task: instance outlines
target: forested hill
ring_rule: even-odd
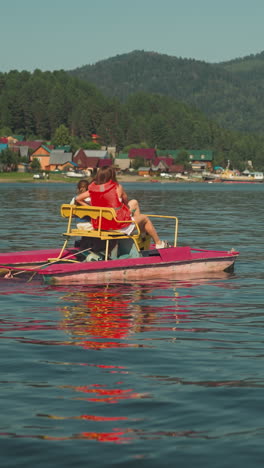
[[[264,51],[255,55],[253,54],[240,58],[235,59],[225,62],[218,64],[227,71],[239,76],[239,78],[247,80],[249,78],[252,80],[256,80],[263,79],[264,73]]]
[[[243,58],[217,64],[210,64],[205,62],[189,59],[179,58],[153,52],[134,51],[127,54],[120,55],[98,62],[93,65],[87,65],[68,72],[73,75],[96,85],[105,95],[117,97],[124,101],[131,94],[141,91],[169,96],[198,108],[210,118],[216,121],[224,128],[246,132],[263,132],[264,124],[264,52]]]
[[[67,141],[62,144],[70,144],[74,149],[90,143],[92,133],[100,134],[100,144],[106,146],[116,146],[118,152],[131,145],[162,149],[207,149],[213,151],[215,165],[225,165],[229,158],[237,169],[245,169],[248,160],[252,160],[256,170],[264,170],[263,150],[264,146],[264,135],[242,134],[224,129],[208,118],[197,108],[189,106],[170,97],[142,92],[129,96],[125,102],[105,96],[94,85],[71,76],[64,71],[46,72],[36,70],[32,73],[26,71],[20,72],[14,70],[8,73],[0,73],[0,136],[23,135],[26,140],[36,139],[48,141],[53,138],[58,128],[63,125],[68,132]]]

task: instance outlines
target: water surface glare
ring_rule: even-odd
[[[89,465],[95,467],[158,467],[162,466],[207,467],[257,467],[263,464],[263,394],[264,322],[263,297],[264,279],[263,216],[264,184],[143,184],[124,184],[129,197],[140,200],[143,212],[179,216],[179,245],[226,250],[233,248],[241,252],[233,273],[208,276],[129,284],[105,284],[74,287],[50,287],[36,281],[25,283],[18,279],[0,281],[1,319],[0,327],[1,361],[1,412],[0,433],[1,467],[80,467]],[[36,183],[28,184],[0,184],[1,205],[0,214],[0,252],[62,246],[65,222],[59,215],[60,204],[69,201],[75,192],[75,184]],[[162,239],[174,240],[169,223],[155,222]]]

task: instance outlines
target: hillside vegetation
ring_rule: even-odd
[[[100,135],[100,144],[107,146],[116,146],[118,152],[129,145],[152,147],[159,149],[213,150],[215,164],[225,165],[229,158],[237,168],[245,169],[248,160],[252,160],[256,170],[264,170],[264,135],[242,134],[222,128],[195,107],[160,94],[151,94],[143,91],[132,94],[124,101],[106,96],[92,84],[71,76],[66,71],[44,72],[37,70],[32,73],[13,71],[6,73],[0,73],[0,136],[11,134],[23,135],[25,139],[52,140],[59,126],[63,124],[69,130],[72,146],[78,147],[90,140],[92,132]],[[142,82],[140,75],[138,79]]]
[[[88,65],[69,71],[71,75],[93,83],[107,96],[116,97],[124,101],[130,95],[140,91],[168,96],[197,108],[224,128],[245,132],[263,133],[264,123],[264,52],[243,58],[217,64],[209,64],[205,62],[189,59],[179,58],[153,52],[133,51],[133,52],[113,57],[106,60],[100,61],[93,65]]]

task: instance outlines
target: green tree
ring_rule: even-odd
[[[139,167],[144,167],[145,165],[145,163],[144,158],[138,157],[132,160],[132,169],[133,167],[136,171]]]
[[[130,149],[137,148],[148,148],[148,144],[147,146],[146,142],[142,142],[138,144],[131,144],[124,147],[123,150],[124,153],[129,153]]]
[[[0,137],[4,137],[12,135],[12,130],[8,127],[2,127],[0,130]]]
[[[67,97],[62,83],[58,81],[60,77],[56,77],[56,83],[52,88],[50,93],[49,102],[47,106],[48,108],[48,116],[49,114],[51,132],[55,133],[57,128],[62,124],[67,124],[68,108],[66,111],[66,101]]]
[[[162,149],[166,149],[170,146],[169,131],[169,127],[167,123],[165,118],[163,116],[155,115],[151,118],[150,125],[150,130],[151,146],[158,147]]]
[[[13,152],[8,148],[0,152],[0,164],[1,164],[4,171],[5,172],[16,171],[19,157],[18,157],[17,153]]]
[[[30,165],[31,169],[33,172],[37,172],[40,171],[41,167],[41,165],[38,159],[39,158],[33,158],[33,159]]]
[[[175,163],[176,164],[183,164],[185,169],[190,169],[191,165],[189,159],[189,154],[186,150],[182,149],[177,155],[177,157]]]
[[[98,143],[96,143],[92,141],[88,142],[86,142],[82,144],[82,148],[85,149],[95,150],[99,150],[101,149],[101,145]]]
[[[52,141],[55,146],[59,146],[70,145],[71,143],[71,137],[69,131],[69,129],[63,124],[56,129],[54,137]]]

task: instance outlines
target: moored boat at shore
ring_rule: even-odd
[[[84,173],[82,172],[69,171],[65,173],[66,177],[73,178],[82,178],[84,177]]]
[[[264,179],[264,176],[262,172],[249,172],[245,174],[240,174],[238,171],[226,169],[221,173],[203,173],[203,180],[209,182],[218,182],[241,183],[263,183]]]
[[[264,176],[262,172],[249,172],[245,174],[240,174],[235,171],[227,169],[227,170],[223,171],[221,175],[220,174],[220,179],[222,182],[253,183],[263,183],[264,179]]]

